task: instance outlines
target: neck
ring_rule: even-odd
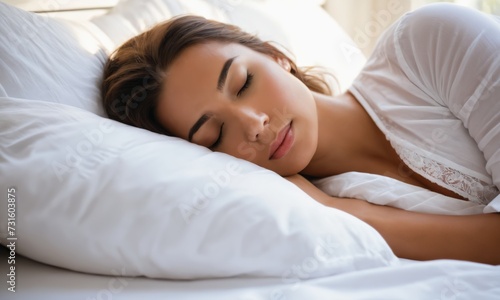
[[[316,152],[308,166],[302,172],[301,174],[316,177],[322,177],[329,176],[351,171],[366,171],[365,165],[370,159],[387,157],[387,142],[384,135],[378,128],[364,109],[351,93],[347,92],[337,96],[330,96],[314,93],[317,108],[318,120],[318,144]]]

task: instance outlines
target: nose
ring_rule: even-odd
[[[242,126],[245,135],[248,141],[255,142],[263,139],[266,126],[269,124],[269,118],[267,114],[250,107],[239,107],[237,110],[236,116]]]

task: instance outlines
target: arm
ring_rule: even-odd
[[[324,193],[300,175],[295,175],[286,178],[304,191],[317,201],[325,205],[342,210],[355,216],[372,226],[381,234],[398,257],[420,260],[443,259],[459,259],[491,264],[500,264],[500,214],[489,214],[458,216],[437,215],[412,212],[390,207],[371,204],[363,200],[335,198]]]

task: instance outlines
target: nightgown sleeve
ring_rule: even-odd
[[[445,106],[462,122],[483,153],[486,160],[486,170],[492,177],[493,182],[500,190],[500,17],[485,14],[475,10],[451,4],[440,3],[426,6],[409,14],[404,25],[397,29],[394,40],[397,58],[406,76],[419,88],[440,105]],[[500,212],[500,194],[490,202],[483,212]]]

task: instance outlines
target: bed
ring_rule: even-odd
[[[1,270],[6,275],[0,291],[0,299],[392,299],[500,299],[500,267],[454,260],[414,261],[396,257],[384,240],[372,227],[346,213],[319,204],[295,186],[274,173],[247,162],[191,144],[179,139],[160,135],[107,119],[100,102],[99,86],[103,65],[113,49],[130,37],[174,15],[192,13],[235,24],[266,39],[275,41],[293,53],[299,65],[321,65],[338,78],[329,82],[337,93],[346,89],[366,60],[359,49],[331,17],[322,10],[320,1],[234,0],[122,0],[82,3],[78,1],[52,2],[11,1],[0,4],[0,162],[2,211],[0,216]],[[347,197],[363,198],[374,203],[389,204],[405,209],[433,213],[462,214],[481,213],[486,207],[463,201],[455,201],[379,176],[351,173],[315,184]],[[407,201],[396,201],[401,192],[408,196]],[[346,184],[353,181],[364,183],[355,187]]]

